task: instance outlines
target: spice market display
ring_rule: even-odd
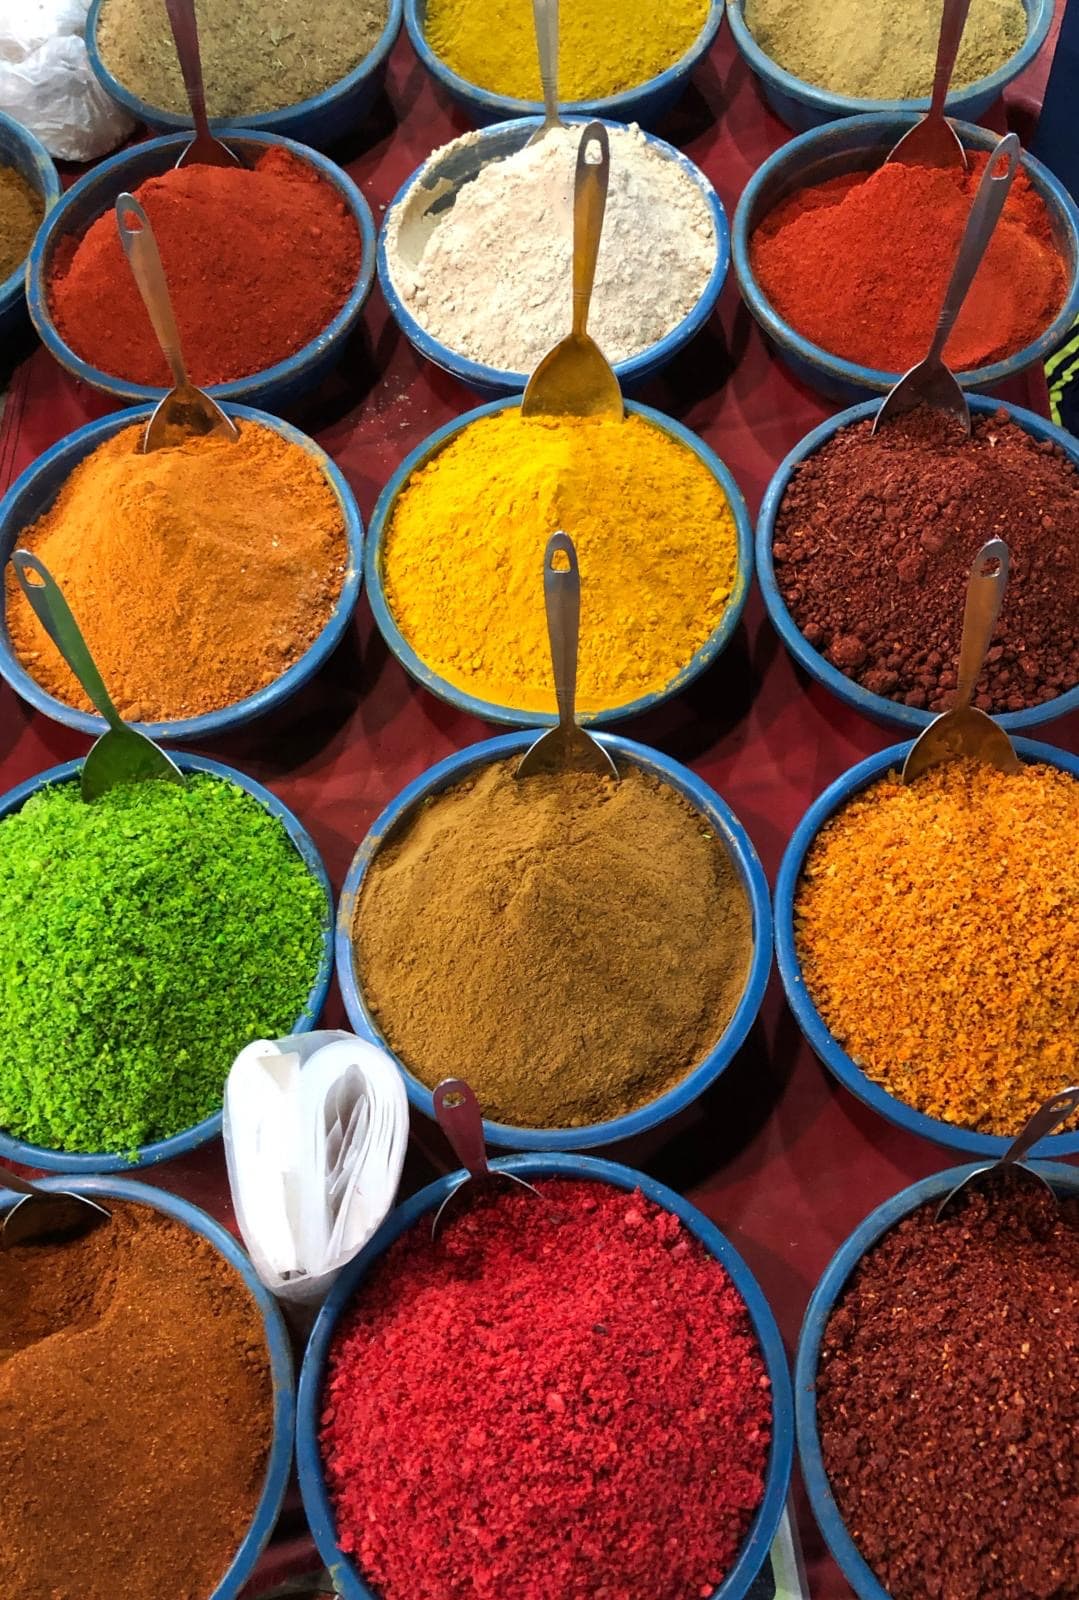
[[[1022,0],[971,0],[950,87],[1001,86],[977,122],[1021,134],[1023,158],[944,353],[964,382],[1004,369],[965,427],[932,396],[873,431],[872,385],[826,398],[829,361],[897,375],[925,356],[990,150],[969,148],[969,166],[885,160],[912,113],[845,119],[852,102],[926,97],[937,57],[943,0],[667,0],[169,0],[97,0],[87,13],[83,69],[98,104],[146,117],[106,161],[57,168],[11,112],[0,131],[0,1600],[1079,1600],[1079,440],[1051,423],[1042,360],[1079,314],[1079,210],[1031,139],[1056,36]],[[620,374],[625,408],[539,416],[521,397],[530,376],[580,317],[585,209],[604,194],[587,331]],[[132,192],[151,220],[188,370],[236,425],[212,431],[183,395],[160,442],[146,426],[177,374],[118,235],[115,201]],[[966,694],[1014,739],[1016,772],[958,745],[908,785],[900,776],[911,738]],[[977,674],[959,660],[971,562],[991,539],[1008,546],[1007,579]],[[183,14],[195,17],[208,111],[237,164],[189,153]],[[818,128],[794,147],[741,21],[772,63],[814,91]],[[601,777],[563,724],[550,769],[520,777],[522,755],[573,704],[615,764]],[[964,1172],[998,1158],[1041,1115],[1032,1162],[1053,1193],[1013,1167],[936,1209]],[[543,129],[537,30],[555,24],[562,123]],[[609,175],[577,169],[590,114],[608,123]],[[162,740],[180,781],[150,775],[121,723]],[[97,673],[120,719],[79,782],[100,718]],[[42,67],[54,114],[90,117]],[[67,51],[67,10],[45,4],[40,25]],[[547,568],[554,533],[573,541],[571,564]],[[764,182],[809,149],[801,177]],[[822,354],[798,367],[792,335]]]

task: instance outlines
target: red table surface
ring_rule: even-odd
[[[620,1147],[614,1154],[689,1195],[732,1239],[764,1286],[792,1355],[809,1293],[832,1253],[864,1216],[896,1190],[951,1162],[944,1151],[893,1129],[837,1087],[803,1042],[774,973],[759,1020],[733,1067],[665,1142]],[[242,735],[204,748],[270,785],[310,828],[338,891],[354,851],[379,810],[402,786],[438,759],[496,731],[448,708],[414,685],[389,654],[362,598],[355,625],[329,665],[291,704]],[[782,850],[810,801],[842,771],[894,739],[796,672],[753,592],[734,642],[713,669],[675,702],[623,730],[690,765],[726,799],[746,826],[773,884]],[[770,358],[731,278],[717,316],[688,352],[640,397],[691,426],[727,461],[755,514],[770,475],[786,452],[832,410]],[[436,427],[476,403],[466,390],[419,359],[392,323],[376,288],[338,377],[292,418],[316,436],[344,470],[368,519],[380,489],[406,453]],[[680,109],[660,131],[694,158],[717,187],[730,216],[751,172],[790,135],[763,104],[725,32]],[[401,41],[392,59],[388,91],[354,149],[341,153],[380,219],[388,200],[429,151],[466,127],[442,104],[407,44]],[[39,349],[15,374],[0,440],[0,488],[62,435],[108,409],[100,397],[73,383]],[[0,686],[0,791],[87,749],[86,739],[30,711],[6,686]],[[221,1147],[216,1143],[189,1158],[155,1168],[145,1176],[233,1224]],[[314,1562],[294,1495],[249,1595]],[[827,1555],[799,1489],[798,1520],[814,1600],[845,1600],[851,1592]],[[1075,748],[1079,716],[1049,726],[1048,740]],[[1009,397],[1043,409],[1040,375],[1012,390]],[[408,1181],[430,1177],[430,1159],[414,1142]],[[336,987],[325,1014],[328,1026],[344,1022]],[[437,1138],[421,1127],[423,1145],[438,1154]]]

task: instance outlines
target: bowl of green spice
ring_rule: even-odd
[[[0,798],[0,1023],[7,1046],[0,1063],[0,1157],[41,1169],[81,1173],[131,1170],[178,1156],[220,1134],[223,1084],[238,1049],[256,1038],[286,1036],[315,1027],[333,969],[330,882],[312,839],[282,802],[252,779],[205,757],[176,755],[187,781],[182,785],[151,782],[117,787],[88,805],[80,798],[78,760],[45,771]]]

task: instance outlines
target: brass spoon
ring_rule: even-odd
[[[194,164],[222,167],[243,166],[240,158],[214,135],[210,128],[206,109],[203,77],[194,0],[164,0],[195,128],[194,138],[182,151],[175,164],[176,168]]]
[[[5,1213],[0,1234],[0,1241],[4,1248],[41,1242],[56,1242],[81,1236],[111,1219],[111,1213],[93,1200],[73,1192],[42,1189],[7,1169],[0,1167],[0,1186],[20,1195],[20,1199]]]
[[[558,0],[533,0],[534,22],[544,104],[544,120],[542,126],[531,134],[525,148],[540,143],[549,131],[566,127],[559,116],[558,103],[558,70],[559,24]]]
[[[478,1183],[509,1182],[524,1188],[539,1200],[539,1195],[534,1186],[511,1172],[491,1169],[488,1163],[484,1140],[480,1107],[472,1089],[464,1080],[451,1078],[442,1081],[434,1090],[433,1099],[436,1118],[466,1174],[446,1196],[435,1215],[432,1224],[432,1240],[436,1239],[450,1207],[470,1185]]]
[[[958,167],[964,171],[969,168],[966,150],[943,112],[971,0],[944,0],[930,107],[917,123],[902,136],[887,156],[886,162],[898,161],[913,165]]]
[[[1064,1089],[1052,1097],[1035,1112],[1007,1151],[995,1162],[972,1172],[948,1193],[937,1208],[935,1219],[939,1221],[952,1202],[967,1188],[981,1183],[994,1175],[1014,1169],[1035,1180],[1047,1190],[1059,1207],[1059,1200],[1054,1190],[1044,1177],[1033,1168],[1022,1165],[1023,1156],[1044,1137],[1048,1136],[1065,1120],[1079,1110],[1079,1086]]]

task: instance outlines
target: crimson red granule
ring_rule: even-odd
[[[432,1242],[428,1217],[395,1244],[365,1282],[337,1331],[329,1357],[320,1436],[340,1545],[384,1600],[693,1600],[710,1595],[731,1566],[762,1497],[772,1420],[770,1383],[745,1305],[726,1273],[673,1216],[641,1197],[592,1181],[548,1180],[540,1183],[541,1200],[505,1189],[490,1191]]]

